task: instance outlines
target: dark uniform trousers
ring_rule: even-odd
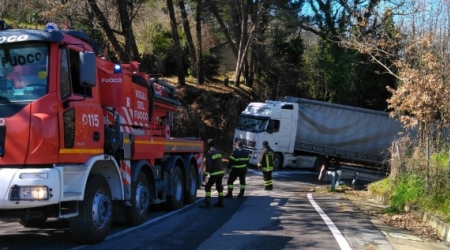
[[[272,171],[273,170],[268,170],[270,171],[263,171],[264,188],[266,190],[272,190],[273,188]]]
[[[238,168],[234,167],[231,170],[227,183],[228,188],[233,189],[234,187],[233,182],[239,177],[240,188],[241,190],[245,190],[246,186],[246,179],[247,167]]]
[[[213,175],[209,176],[209,178],[205,186],[205,191],[206,197],[211,197],[211,190],[213,185],[216,184],[216,190],[218,191],[219,195],[219,196],[223,196],[223,187],[222,182],[224,175],[225,174],[221,174],[217,175]]]

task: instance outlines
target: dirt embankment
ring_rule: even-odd
[[[200,138],[205,141],[210,138],[215,139],[217,147],[221,150],[224,157],[228,157],[233,141],[234,129],[236,125],[239,115],[251,101],[255,101],[256,97],[252,95],[252,91],[244,86],[238,88],[231,86],[225,86],[221,84],[210,83],[201,86],[193,84],[188,84],[183,87],[178,87],[174,98],[180,101],[182,105],[176,113],[174,119],[174,125],[172,135],[181,137],[190,136]]]

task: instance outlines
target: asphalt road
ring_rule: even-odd
[[[16,222],[0,222],[0,250],[25,249],[151,249],[257,249],[394,249],[386,238],[371,222],[369,218],[362,213],[348,200],[327,194],[315,193],[314,190],[317,185],[317,174],[306,171],[286,170],[274,172],[274,191],[264,191],[262,176],[259,171],[250,169],[248,175],[246,197],[242,199],[225,199],[225,208],[216,208],[202,209],[198,208],[204,196],[204,190],[199,190],[197,202],[177,211],[169,212],[153,208],[147,222],[140,226],[131,228],[115,222],[110,235],[101,243],[92,246],[73,244],[67,222],[57,220],[49,221],[41,228],[25,228]],[[213,193],[212,204],[217,203],[217,193]],[[344,181],[351,182],[346,176],[353,176],[350,172],[344,175]],[[235,190],[239,190],[239,183],[235,181]]]

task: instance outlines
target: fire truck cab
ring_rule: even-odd
[[[149,205],[162,203],[170,210],[179,209],[185,204],[194,202],[202,179],[203,142],[197,139],[174,138],[170,135],[171,121],[179,103],[166,95],[164,89],[174,90],[169,84],[165,84],[140,71],[137,61],[119,65],[95,54],[93,41],[82,31],[61,30],[49,25],[46,29],[0,29],[0,218],[17,218],[25,226],[33,226],[41,224],[51,217],[68,219],[75,240],[81,243],[95,244],[103,240],[107,235],[113,220],[122,220],[133,226],[143,223],[147,219]]]

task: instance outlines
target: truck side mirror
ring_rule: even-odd
[[[96,62],[96,57],[94,53],[92,52],[81,52],[79,53],[80,65],[80,85],[83,87],[95,87],[96,85],[96,69],[97,71]]]

